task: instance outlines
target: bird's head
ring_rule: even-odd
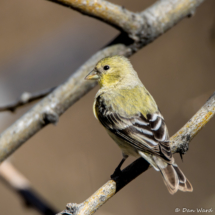
[[[128,59],[122,56],[116,56],[118,55],[104,58],[98,62],[93,70],[87,75],[85,79],[88,80],[96,80],[98,81],[100,86],[103,87],[109,87],[113,86],[126,79],[128,80],[130,75],[134,75],[137,76],[137,75]]]

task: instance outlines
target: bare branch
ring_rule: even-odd
[[[52,207],[41,197],[32,189],[30,184],[28,180],[8,161],[5,161],[0,167],[0,179],[2,179],[5,184],[14,191],[19,194],[24,203],[27,207],[30,207],[35,209],[43,215],[54,215],[56,210]]]
[[[124,31],[129,34],[132,38],[137,34],[138,34],[142,26],[142,22],[143,20],[141,16],[139,14],[135,13],[129,11],[123,7],[103,0],[87,0],[89,1],[83,0],[47,0],[49,1],[57,3],[71,8],[82,13],[82,14],[90,16],[103,21],[107,23],[120,30]]]
[[[56,87],[55,87],[48,89],[33,93],[25,92],[22,94],[19,100],[10,104],[4,106],[0,106],[0,112],[7,111],[15,112],[15,110],[19,107],[32,103],[32,102],[42,98],[46,96],[53,91]]]
[[[126,32],[129,36],[131,38],[137,42],[139,41],[140,48],[146,43],[142,41],[152,41],[161,34],[162,34],[173,26],[186,16],[190,17],[194,14],[196,9],[204,0],[162,0],[158,1],[148,9],[140,13],[134,13],[128,10],[123,7],[109,2],[104,0],[48,0],[71,8],[82,13],[82,14],[90,16],[103,21],[122,31]]]
[[[141,158],[139,158],[123,170],[121,175],[117,177],[110,180],[100,188],[94,194],[81,204],[71,203],[67,204],[67,209],[57,214],[60,215],[82,215],[80,214],[90,215],[94,214],[98,209],[112,197],[120,190],[130,182],[138,176],[144,172],[150,167],[148,162]],[[180,152],[182,149],[184,154],[188,149],[189,143],[210,119],[214,116],[215,112],[215,92],[205,104],[176,134],[171,137],[171,147],[172,153]]]
[[[213,94],[199,111],[189,120],[185,126],[180,129],[177,133],[173,135],[171,139],[172,145],[172,150],[175,154],[175,152],[179,152],[183,154],[188,150],[189,144],[189,143],[208,122],[214,115],[215,113],[215,91]]]
[[[183,18],[188,16],[203,0],[161,0],[140,14],[144,17],[146,26],[143,24],[143,30],[139,42],[132,42],[124,38],[122,34],[117,38],[106,48],[98,52],[93,56],[74,73],[65,83],[60,86],[35,106],[0,135],[0,162],[1,162],[15,151],[20,146],[32,136],[46,125],[50,123],[56,123],[60,115],[62,114],[72,105],[84,95],[92,89],[97,84],[94,82],[90,82],[84,81],[84,77],[92,70],[94,66],[101,58],[112,55],[121,55],[130,56],[144,46],[151,42],[162,33],[169,29]],[[159,12],[156,8],[160,8],[165,2],[167,7],[161,7],[163,12]],[[156,18],[160,22],[156,26]],[[171,17],[173,17],[173,22],[171,18]],[[115,43],[119,44],[113,45]]]

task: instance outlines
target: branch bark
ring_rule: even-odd
[[[72,105],[93,88],[97,84],[94,82],[88,82],[84,81],[84,77],[92,70],[94,66],[101,58],[112,55],[123,55],[128,57],[130,56],[144,46],[151,42],[185,17],[192,13],[198,5],[205,0],[161,0],[156,3],[141,13],[143,20],[140,33],[138,36],[139,40],[135,41],[130,40],[122,33],[107,47],[98,52],[93,56],[84,64],[63,84],[56,89],[7,129],[0,135],[0,162],[1,162],[14,152],[14,151],[32,136],[49,123],[57,123],[59,116],[62,114]]]
[[[198,133],[209,121],[214,115],[215,113],[215,91],[211,96],[198,112],[187,122],[185,126],[180,129],[177,133],[172,136],[171,141],[172,148],[172,152],[175,153],[179,152],[183,154],[188,150],[189,144],[189,143]]]
[[[64,6],[69,7],[83,14],[97,19],[107,23],[120,30],[127,33],[134,41],[139,42],[140,47],[145,44],[143,41],[153,41],[158,35],[162,34],[173,26],[186,16],[190,17],[194,14],[196,9],[204,0],[162,0],[158,1],[148,9],[139,13],[135,13],[130,11],[126,9],[122,6],[117,5],[104,0],[47,0],[49,1],[60,4]]]
[[[87,200],[80,204],[72,203],[67,204],[67,209],[57,214],[59,215],[92,215],[104,204],[120,190],[130,182],[138,176],[144,172],[151,167],[148,162],[141,158],[139,158],[123,170],[121,175],[117,177],[110,180],[100,188],[90,197]],[[171,143],[171,147],[172,153],[180,152],[184,153],[188,150],[189,144],[196,135],[206,124],[215,114],[215,92],[204,105],[185,125],[174,135],[170,138]]]

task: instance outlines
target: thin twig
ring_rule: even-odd
[[[56,87],[55,87],[48,89],[33,93],[25,92],[21,95],[20,99],[15,102],[8,104],[4,106],[0,106],[0,112],[6,111],[15,112],[15,111],[18,107],[22,107],[23,106],[31,103],[39,99],[43,98],[53,91]]]
[[[0,179],[2,179],[5,184],[19,195],[23,201],[23,202],[27,207],[32,208],[38,211],[40,214],[45,215],[52,215],[56,214],[57,209],[55,209],[51,206],[39,195],[37,193],[31,186],[29,181],[8,161],[5,161],[0,167]]]
[[[144,172],[150,167],[147,161],[141,158],[139,158],[123,170],[121,175],[117,177],[110,180],[100,188],[90,197],[87,200],[80,204],[72,203],[67,204],[67,209],[57,214],[60,215],[80,215],[82,214],[87,215],[91,215],[95,213],[98,209],[112,197],[120,190],[130,182],[138,176]],[[206,124],[215,114],[215,92],[199,111],[174,135],[170,139],[171,143],[171,147],[172,153],[180,152],[185,153],[188,149],[188,147],[191,141],[196,135]]]
[[[140,36],[140,42],[128,43],[128,40],[122,40],[121,44],[119,39],[123,34],[120,35],[113,43],[119,42],[120,44],[113,45],[103,49],[94,55],[84,64],[63,84],[57,88],[12,125],[0,135],[0,162],[1,162],[14,152],[14,151],[32,136],[49,123],[57,123],[59,116],[62,114],[71,106],[93,88],[97,84],[94,82],[90,82],[84,81],[84,77],[92,70],[95,65],[101,58],[112,55],[119,55],[130,56],[144,46],[151,42],[185,17],[186,17],[204,0],[161,0],[141,13],[141,16],[144,17],[144,22],[143,26],[144,30]],[[166,3],[166,7],[162,7],[164,3]],[[157,19],[159,24],[155,25]],[[158,10],[162,8],[162,12]]]

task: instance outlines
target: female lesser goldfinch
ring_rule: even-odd
[[[85,79],[88,80],[98,80],[101,89],[96,94],[93,107],[94,115],[106,129],[108,133],[121,149],[123,155],[123,159],[119,167],[120,168],[125,159],[130,155],[135,156],[141,156],[153,166],[156,171],[160,171],[163,177],[166,186],[171,195],[179,190],[192,192],[193,190],[191,183],[186,178],[175,162],[171,152],[169,141],[168,131],[163,117],[159,111],[156,103],[153,98],[143,85],[128,59],[122,56],[111,56],[103,59],[98,62],[93,71],[88,74]]]

